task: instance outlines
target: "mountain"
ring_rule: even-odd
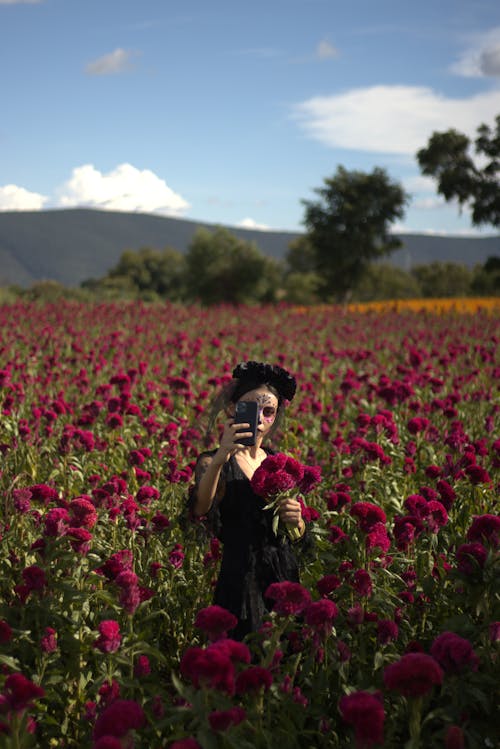
[[[155,215],[81,209],[67,209],[36,212],[0,212],[0,285],[14,284],[25,287],[38,280],[51,279],[68,286],[77,286],[86,279],[102,277],[115,265],[125,250],[137,250],[143,247],[162,249],[169,246],[185,253],[197,228],[216,229],[215,225]],[[448,237],[413,234],[399,235],[404,246],[387,258],[390,263],[407,270],[413,265],[438,261],[463,263],[471,267],[477,263],[484,263],[489,256],[500,255],[500,237]],[[285,256],[289,244],[300,233],[255,230],[227,227],[232,233],[245,240],[254,242],[264,254],[279,259]]]

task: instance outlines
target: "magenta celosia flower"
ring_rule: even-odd
[[[98,516],[94,505],[88,496],[82,496],[74,499],[70,502],[69,509],[71,517],[71,525],[74,527],[82,527],[89,530],[93,528],[97,522]]]
[[[145,655],[139,655],[136,659],[134,666],[134,676],[137,678],[141,678],[150,674],[151,670],[149,658]]]
[[[98,739],[104,736],[113,736],[117,738],[123,738],[129,731],[141,729],[146,721],[145,715],[141,706],[136,702],[132,700],[127,700],[117,699],[110,703],[96,720],[93,733],[94,739]]]
[[[103,736],[93,743],[92,749],[123,749],[123,745],[120,739],[116,737],[112,736]]]
[[[419,697],[430,691],[434,685],[440,685],[443,680],[443,672],[440,666],[432,656],[418,652],[412,652],[404,655],[397,661],[384,668],[383,680],[386,687],[408,697]]]
[[[169,749],[201,749],[200,745],[195,738],[191,737],[186,737],[186,738],[175,741],[171,744],[170,743]]]
[[[12,639],[12,630],[8,622],[4,620],[0,620],[0,644],[4,644],[8,642]]]
[[[4,687],[3,695],[9,708],[16,712],[20,712],[32,706],[34,701],[44,696],[44,690],[20,673],[12,673],[7,676]]]
[[[84,555],[89,551],[92,534],[86,529],[82,527],[69,527],[66,534],[70,540],[71,547],[78,553]]]
[[[495,621],[490,623],[489,628],[489,637],[491,642],[497,642],[500,638],[500,621]]]
[[[468,476],[472,484],[476,485],[484,483],[488,484],[492,483],[492,479],[487,470],[477,464],[473,464],[466,467],[465,470],[466,475]]]
[[[329,526],[329,535],[328,539],[330,543],[334,544],[338,544],[349,539],[349,536],[338,526],[333,524]]]
[[[68,511],[62,507],[57,507],[49,510],[44,518],[45,532],[44,532],[46,536],[57,537],[65,535],[70,522],[70,517]]]
[[[338,609],[335,603],[327,598],[323,598],[308,605],[304,612],[304,617],[307,624],[319,632],[326,634],[331,629],[334,618],[338,615]]]
[[[396,622],[392,620],[379,620],[377,623],[377,639],[380,644],[386,644],[393,641],[397,639],[399,632],[398,626]]]
[[[337,575],[333,574],[323,576],[316,584],[316,587],[321,596],[327,596],[339,587],[342,583],[341,579]]]
[[[378,549],[384,553],[388,551],[391,545],[391,541],[388,535],[386,527],[384,523],[375,523],[366,535],[365,544],[367,549]]]
[[[371,531],[373,527],[376,523],[386,523],[386,515],[382,508],[372,503],[366,502],[358,502],[350,507],[350,515],[356,518],[359,526],[361,530],[367,533]]]
[[[47,505],[52,501],[57,500],[59,496],[57,490],[45,484],[36,484],[29,487],[28,488],[31,493],[31,499],[34,501],[40,501]]]
[[[492,546],[493,548],[497,548],[500,542],[500,516],[491,514],[485,514],[480,516],[475,516],[471,525],[467,533],[467,539],[470,541],[475,541]]]
[[[234,694],[234,667],[230,658],[221,649],[211,647],[204,649],[197,647],[190,647],[184,654],[180,663],[180,671],[183,677],[192,682],[194,686],[198,688],[203,687],[220,690],[229,694]]]
[[[251,692],[267,691],[271,686],[273,679],[271,672],[265,668],[258,666],[250,666],[250,667],[239,673],[236,678],[235,688],[236,694],[242,695]]]
[[[198,612],[194,623],[195,627],[205,632],[210,641],[214,641],[227,637],[227,631],[232,629],[237,625],[238,621],[236,616],[221,606],[216,605],[212,605],[202,609]]]
[[[105,653],[111,653],[115,652],[119,649],[121,642],[121,637],[119,623],[115,620],[105,620],[100,623],[98,628],[100,635],[94,642],[94,647]]]
[[[299,491],[306,494],[311,492],[321,480],[321,466],[307,466],[307,465],[303,467],[303,477],[298,482]]]
[[[355,572],[350,581],[350,584],[358,595],[364,597],[369,597],[372,593],[373,587],[370,575],[365,569],[360,569]]]
[[[22,576],[29,591],[41,591],[46,587],[47,581],[45,571],[37,565],[32,565],[25,568],[22,572]]]
[[[133,559],[133,553],[129,550],[122,550],[116,552],[99,568],[95,571],[102,573],[110,580],[115,580],[118,575],[123,571],[132,569]]]
[[[465,737],[462,728],[456,725],[452,725],[447,728],[445,739],[445,749],[465,749],[466,746],[465,741]]]
[[[488,552],[484,545],[478,542],[473,542],[459,546],[456,552],[457,567],[460,572],[467,577],[475,574],[484,567],[487,558]]]
[[[51,653],[57,651],[57,635],[56,630],[50,627],[46,627],[44,634],[41,639],[41,648],[43,652],[47,653]]]
[[[228,730],[232,726],[238,725],[240,723],[246,718],[246,711],[241,706],[235,706],[227,710],[215,710],[208,714],[208,720],[212,731],[220,732]]]
[[[345,506],[351,503],[351,498],[350,494],[346,491],[339,491],[330,490],[325,493],[325,498],[327,506],[330,511],[336,511],[340,512]]]
[[[98,691],[100,702],[103,706],[109,704],[115,700],[120,696],[120,686],[116,679],[112,679],[111,681],[105,681],[101,686]]]
[[[284,616],[300,614],[310,602],[310,595],[308,590],[298,583],[286,581],[271,584],[264,593],[266,597],[274,601],[273,610],[279,614]]]
[[[249,664],[251,659],[250,651],[247,645],[242,642],[233,640],[229,638],[220,639],[210,644],[209,648],[212,650],[216,650],[228,658],[234,663],[242,663]]]
[[[437,637],[433,642],[430,649],[430,653],[435,660],[439,663],[446,673],[453,674],[457,674],[468,668],[474,671],[478,668],[479,660],[472,647],[471,643],[466,639],[450,631],[446,631]]]
[[[358,691],[342,697],[339,702],[339,709],[343,719],[354,727],[356,749],[368,749],[375,745],[383,743],[383,734],[385,715],[382,698],[379,692],[375,694],[364,691]]]
[[[182,544],[177,543],[169,553],[169,561],[172,566],[176,569],[180,569],[183,565],[185,556]]]

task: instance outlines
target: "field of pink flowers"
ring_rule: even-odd
[[[21,302],[0,308],[0,746],[111,749],[172,749],[357,747],[477,749],[497,746],[500,620],[498,574],[500,467],[500,330],[498,314],[432,314],[425,312],[347,313],[339,308],[203,308],[131,303],[84,305],[67,302],[42,306]],[[308,495],[304,513],[314,543],[299,545],[302,585],[282,584],[273,591],[276,605],[264,628],[243,644],[230,639],[231,617],[210,605],[221,549],[201,523],[191,523],[184,509],[196,456],[202,448],[209,401],[239,360],[260,359],[282,364],[298,377],[299,391],[290,408],[277,449],[322,470],[322,482]]]

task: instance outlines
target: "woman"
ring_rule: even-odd
[[[220,571],[213,602],[232,612],[238,619],[238,625],[231,633],[232,638],[241,639],[247,634],[258,629],[268,608],[264,595],[270,583],[285,581],[298,582],[298,568],[291,542],[286,534],[275,535],[272,529],[272,512],[264,510],[265,502],[253,492],[250,481],[255,471],[272,451],[262,444],[275,430],[286,402],[293,399],[296,389],[296,380],[287,371],[276,365],[251,361],[239,364],[233,372],[233,379],[218,398],[214,408],[213,421],[219,409],[224,405],[227,417],[218,449],[200,453],[195,470],[195,481],[190,500],[191,511],[198,517],[206,516],[224,547]],[[257,402],[260,410],[255,444],[247,447],[238,440],[251,436],[247,424],[234,424],[235,404],[241,400]],[[302,537],[306,530],[299,503],[296,499],[290,498],[282,501],[279,510],[280,521],[299,528]]]

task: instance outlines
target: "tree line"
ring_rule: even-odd
[[[402,244],[390,231],[391,223],[403,218],[410,197],[399,183],[392,180],[384,169],[377,167],[370,173],[351,171],[340,165],[333,176],[324,179],[323,185],[315,190],[316,200],[303,200],[305,233],[290,244],[283,262],[265,256],[255,244],[238,238],[226,228],[198,229],[185,255],[174,248],[127,250],[104,278],[87,280],[81,285],[84,293],[105,298],[134,297],[211,305],[220,302],[234,304],[284,301],[305,304],[324,302],[367,301],[392,298],[444,297],[474,295],[498,295],[500,291],[500,257],[493,257],[471,269],[464,265],[438,262],[413,267],[408,273],[382,261]],[[460,210],[469,207],[472,225],[500,227],[500,118],[498,114],[493,129],[482,123],[478,128],[474,143],[465,135],[453,129],[432,135],[426,147],[418,151],[417,158],[422,173],[435,179],[438,193],[447,201],[456,201]]]

